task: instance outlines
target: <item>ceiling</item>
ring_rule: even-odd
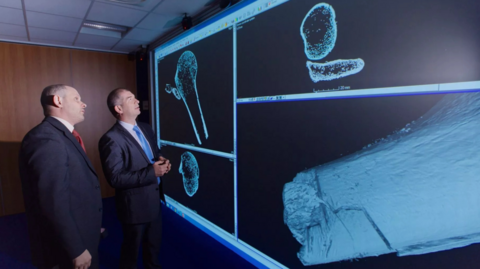
[[[192,17],[203,11],[211,0],[147,0],[142,4],[135,5],[116,3],[109,0],[0,0],[0,41],[18,42],[70,47],[128,53],[135,50],[142,45],[147,45],[174,28],[179,28],[178,23],[185,12]],[[81,31],[84,21],[92,21],[129,27],[128,32],[121,37],[101,34],[102,31],[90,32]]]

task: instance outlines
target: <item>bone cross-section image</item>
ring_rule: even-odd
[[[179,173],[181,173],[183,177],[184,188],[187,194],[191,197],[197,192],[199,185],[199,167],[197,161],[195,157],[192,153],[187,151],[181,155],[181,160],[179,168]]]
[[[179,57],[175,78],[176,89],[169,84],[166,84],[165,92],[172,93],[179,100],[183,100],[189,115],[198,142],[201,146],[202,142],[198,131],[195,118],[201,117],[205,138],[208,139],[208,132],[200,102],[198,91],[196,85],[198,66],[195,55],[190,51],[186,51]],[[190,108],[198,105],[199,115],[192,115],[192,112]]]
[[[333,50],[337,36],[337,27],[335,19],[335,11],[331,5],[325,3],[321,3],[314,6],[306,15],[301,25],[301,35],[304,41],[304,47],[306,56],[312,60],[319,60],[323,58]]]
[[[320,60],[327,56],[334,48],[337,37],[337,28],[335,11],[332,6],[326,3],[320,3],[312,7],[301,22],[300,33],[304,43],[304,51],[308,59],[313,60]],[[365,62],[361,59],[339,59],[329,62],[323,63],[319,63],[308,61],[306,65],[308,69],[311,80],[315,83],[322,81],[328,81],[344,77],[358,73],[364,68]]]

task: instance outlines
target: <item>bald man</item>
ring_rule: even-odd
[[[83,121],[86,105],[82,100],[77,90],[66,85],[51,85],[42,90],[41,101],[45,118],[42,122],[27,133],[22,142],[19,158],[19,167],[25,204],[33,265],[41,269],[77,269],[98,268],[98,247],[100,239],[100,234],[102,214],[102,205],[101,194],[97,175],[86,154],[83,141],[74,126]]]

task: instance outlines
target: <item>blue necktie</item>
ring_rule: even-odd
[[[150,163],[154,164],[154,159],[153,154],[143,134],[140,130],[136,124],[133,129],[137,135],[138,139],[139,139],[141,146],[147,157],[150,161]],[[158,184],[160,183],[160,179],[161,178],[157,177]]]

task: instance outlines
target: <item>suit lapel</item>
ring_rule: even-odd
[[[48,116],[45,120],[51,124],[60,131],[72,142],[76,149],[77,149],[84,159],[92,172],[98,177],[88,157],[83,149],[80,144],[73,135],[66,127],[66,126],[57,120],[53,118],[49,117]]]
[[[116,129],[120,131],[126,139],[128,141],[136,147],[141,154],[148,163],[152,163],[151,162],[146,155],[142,147],[141,146],[133,136],[122,126],[117,122],[115,125]]]

